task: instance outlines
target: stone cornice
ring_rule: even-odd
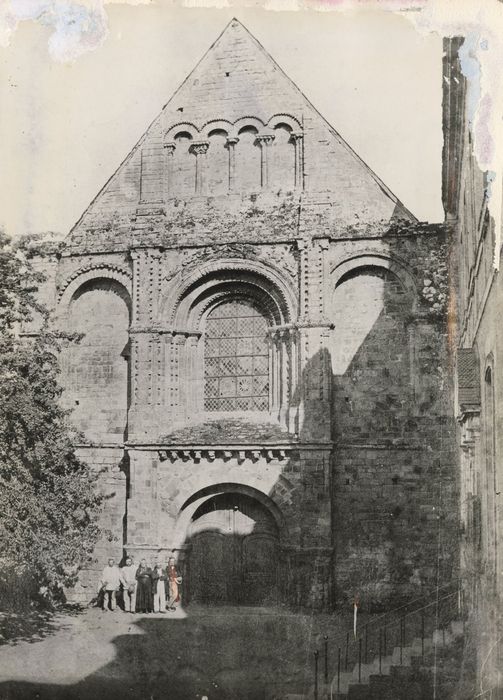
[[[132,326],[128,329],[130,334],[143,334],[166,335],[176,336],[195,337],[199,337],[203,334],[200,330],[194,329],[184,329],[168,327],[163,327],[155,325],[148,326]]]
[[[216,459],[227,461],[234,459],[241,463],[247,460],[254,461],[261,459],[282,461],[289,459],[295,454],[306,452],[331,452],[333,447],[332,443],[294,443],[277,441],[273,443],[264,442],[255,444],[251,443],[246,444],[220,443],[211,444],[167,443],[142,443],[131,441],[125,443],[125,449],[129,451],[136,450],[157,452],[161,461],[171,460],[196,461],[204,460],[212,462]]]
[[[331,330],[335,328],[334,324],[328,321],[310,321],[305,319],[294,323],[276,326],[270,326],[268,329],[268,333],[272,334],[272,333],[288,331],[293,330],[297,330],[309,328],[327,328]]]

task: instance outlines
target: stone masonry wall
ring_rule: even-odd
[[[447,242],[444,228],[419,224],[319,114],[243,26],[233,20],[70,233],[58,267],[58,323],[86,335],[62,358],[67,382],[66,399],[84,436],[86,457],[97,467],[110,465],[101,479],[110,494],[105,514],[113,539],[101,545],[86,580],[94,581],[108,553],[126,549],[136,556],[163,557],[174,551],[183,560],[192,505],[220,491],[242,489],[277,516],[282,557],[282,590],[286,603],[325,608],[359,594],[370,607],[428,591],[440,568],[443,577],[457,567],[452,541],[457,532],[451,393],[448,381]],[[231,299],[245,299],[267,319],[268,411],[217,415],[204,409],[205,321],[210,310]]]
[[[450,402],[453,396],[449,375],[446,275],[446,238],[432,227],[427,235],[381,240],[378,246],[358,243],[332,245],[332,277],[338,279],[328,316],[335,322],[332,388],[334,449],[333,524],[336,556],[335,561],[335,599],[350,599],[358,594],[363,605],[378,607],[432,591],[438,579],[448,583],[457,572],[458,520],[456,510],[458,487],[456,476],[455,423]],[[406,267],[396,264],[385,270],[374,267],[384,254],[397,261],[407,261]],[[358,255],[362,267],[338,274],[348,256]]]
[[[79,581],[73,589],[67,592],[68,599],[85,604],[90,603],[96,596],[101,573],[109,557],[114,557],[117,564],[122,561],[124,550],[124,524],[126,497],[126,477],[124,459],[124,453],[121,448],[87,447],[82,447],[77,450],[78,456],[92,466],[95,471],[99,473],[99,488],[105,497],[104,505],[100,518],[100,525],[104,531],[101,539],[96,546],[91,559],[85,566],[80,574]]]

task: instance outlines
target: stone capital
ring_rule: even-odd
[[[272,134],[260,134],[256,136],[256,141],[261,147],[270,145],[274,140],[275,136]]]
[[[189,150],[197,156],[206,154],[207,151],[209,147],[209,142],[205,141],[199,141],[191,144],[190,148],[191,149]]]

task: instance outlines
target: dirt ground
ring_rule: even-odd
[[[104,612],[94,608],[71,614],[59,614],[38,633],[32,630],[0,646],[0,700],[89,700],[109,699],[133,700],[200,700],[205,696],[210,700],[271,700],[288,692],[301,692],[313,683],[314,649],[320,649],[319,674],[324,674],[324,634],[329,636],[329,666],[331,671],[336,663],[337,648],[351,623],[351,616],[297,614],[272,608],[191,608],[187,611],[159,614],[129,614],[120,610]]]

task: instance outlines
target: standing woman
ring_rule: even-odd
[[[142,559],[136,573],[137,586],[136,597],[136,612],[145,613],[149,613],[153,611],[152,580],[152,570],[148,567],[145,559]]]

